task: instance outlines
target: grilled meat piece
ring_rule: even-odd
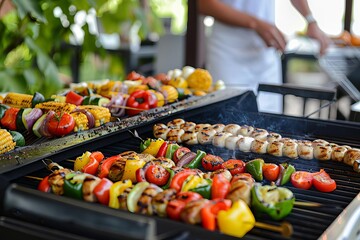
[[[246,152],[250,152],[251,148],[251,145],[254,140],[254,138],[246,136],[242,137],[244,138],[239,139],[238,144],[240,152],[241,151]]]
[[[332,148],[330,144],[321,145],[323,144],[318,144],[314,146],[314,157],[319,160],[331,160]]]
[[[250,136],[254,130],[254,127],[246,125],[242,125],[244,126],[241,126],[237,133],[238,134],[242,135],[243,136]]]
[[[131,187],[125,189],[124,192],[121,193],[118,197],[119,205],[119,209],[126,210],[126,211],[128,210],[127,205],[127,197],[129,193],[130,193],[134,186],[133,184]]]
[[[197,136],[198,140],[199,143],[203,145],[207,144],[211,144],[214,137],[216,133],[216,130],[215,130],[210,127],[204,127],[199,131]]]
[[[238,131],[241,127],[237,124],[228,124],[228,126],[227,124],[223,130],[225,132],[231,133],[231,134],[236,136]]]
[[[170,129],[168,132],[166,139],[169,141],[178,142],[176,143],[181,143],[181,136],[186,132],[182,129]]]
[[[165,140],[167,139],[167,135],[170,130],[171,129],[166,126],[167,125],[161,124],[155,124],[153,130],[153,134],[155,137],[156,138],[160,138]]]
[[[337,146],[332,148],[331,158],[332,160],[342,162],[346,152],[348,151],[346,150],[352,149],[348,146]]]
[[[270,144],[270,142],[282,139],[282,136],[281,135],[277,133],[272,132],[268,134],[267,136],[267,140]]]
[[[179,118],[177,119],[173,119],[173,120],[168,122],[167,125],[168,128],[173,129],[179,129],[181,128],[181,124],[182,126],[185,122],[185,120]]]
[[[244,137],[240,135],[237,136],[232,136],[228,137],[225,141],[225,147],[230,150],[237,150],[238,148],[238,141],[242,138]]]
[[[298,151],[297,149],[298,145],[296,141],[291,139],[291,140],[286,139],[282,139],[283,143],[284,143],[283,150],[283,156],[295,159],[298,158]]]
[[[195,225],[201,223],[201,217],[200,213],[202,208],[210,201],[206,199],[199,199],[199,200],[188,202],[190,203],[187,203],[183,210],[181,212],[180,216],[183,222],[184,221],[186,223]]]
[[[136,212],[138,213],[150,215],[153,215],[153,208],[151,203],[153,198],[154,197],[159,193],[163,191],[161,188],[154,184],[150,184],[143,192],[137,203],[137,207]]]
[[[64,190],[63,188],[65,175],[71,172],[69,169],[65,168],[61,169],[59,169],[54,171],[54,172],[49,175],[48,181],[51,186],[52,192],[57,195],[62,195],[64,194]]]
[[[100,183],[101,179],[92,175],[87,175],[85,179],[84,180],[82,190],[83,195],[83,199],[88,202],[96,202],[97,200],[97,198],[93,192],[94,188]]]
[[[175,199],[177,192],[175,189],[170,188],[160,192],[153,197],[151,203],[154,216],[155,215],[157,215],[162,217],[166,217],[167,215],[166,210],[167,204],[168,204],[170,200]]]
[[[267,138],[269,134],[267,130],[259,128],[255,128],[253,132],[252,132],[250,136],[254,138],[254,139],[263,140],[267,140]]]
[[[267,153],[274,156],[281,157],[283,154],[282,150],[283,148],[284,143],[280,141],[276,140],[274,140],[270,142],[269,143],[267,147]]]
[[[144,160],[145,162],[149,162],[155,159],[156,158],[152,155],[147,153],[140,153],[142,154],[137,154],[137,155],[139,158],[139,160]]]
[[[183,123],[180,127],[182,129],[186,132],[187,131],[194,131],[196,126],[196,123],[192,122],[187,122]]]
[[[215,124],[211,126],[213,130],[214,129],[217,133],[222,132],[223,132],[223,130],[225,127],[225,125],[223,124]]]
[[[115,161],[111,166],[109,171],[108,178],[114,182],[120,181],[122,178],[124,173],[126,162],[126,160],[122,158],[120,159]]]
[[[196,125],[194,130],[197,132],[198,132],[204,128],[206,127],[210,128],[212,126],[209,124],[198,124]]]
[[[360,159],[360,150],[358,149],[350,149],[348,150],[347,150],[344,156],[344,159],[343,160],[345,164],[352,166],[354,166],[355,161],[359,159]]]
[[[198,144],[198,137],[197,139],[198,132],[194,131],[185,131],[183,135],[182,134],[181,139],[182,143],[190,145],[194,145]]]
[[[231,133],[223,132],[218,132],[220,133],[216,133],[213,138],[212,143],[214,146],[221,147],[225,147],[225,142],[228,137],[232,136],[232,134]]]
[[[266,140],[258,139],[254,139],[254,141],[252,141],[250,148],[251,152],[258,153],[258,154],[262,154],[266,153],[267,149],[268,143]]]
[[[304,140],[300,140],[299,142],[298,140],[298,154],[300,158],[309,160],[313,159],[314,155],[314,151],[313,146],[311,141]]]

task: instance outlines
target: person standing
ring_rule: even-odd
[[[206,67],[212,75],[214,79],[222,79],[228,87],[237,86],[247,87],[256,92],[259,83],[282,84],[280,52],[285,51],[286,41],[283,35],[275,25],[275,0],[198,0],[198,9],[201,14],[214,17],[215,21],[212,29],[212,33],[207,42],[207,48]],[[324,53],[330,42],[329,38],[321,31],[311,13],[310,9],[306,0],[291,0],[292,4],[305,18],[308,24],[307,29],[307,36],[318,40],[320,44],[320,54]],[[260,111],[280,113],[282,108],[282,97],[274,97],[269,93],[265,93],[258,97],[258,106]]]

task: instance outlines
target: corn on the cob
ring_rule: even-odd
[[[5,153],[14,149],[16,144],[13,140],[13,138],[11,134],[6,130],[4,129],[0,129],[0,154],[1,154]]]
[[[52,110],[56,112],[65,112],[69,113],[73,111],[76,107],[76,105],[68,103],[61,102],[49,101],[50,102],[46,102],[40,103],[35,105],[35,108],[39,108],[44,111],[46,112]]]
[[[33,96],[31,95],[18,93],[10,92],[9,91],[3,100],[3,104],[9,105],[10,107],[21,108],[28,108],[32,107],[32,102]]]
[[[83,113],[79,112],[72,112],[71,114],[73,117],[75,121],[74,133],[75,132],[86,130],[88,129],[88,120],[87,116]]]
[[[97,127],[105,123],[110,122],[111,114],[108,108],[103,107],[99,106],[91,105],[84,105],[80,106],[77,106],[81,109],[84,109],[88,111],[94,116],[95,122],[95,127]]]

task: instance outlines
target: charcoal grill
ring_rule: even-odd
[[[251,105],[251,94],[246,93],[201,106],[175,112],[170,115],[159,115],[153,119],[108,133],[77,144],[76,146],[59,149],[43,157],[32,154],[31,160],[24,159],[19,163],[17,159],[6,158],[1,177],[2,198],[0,226],[9,231],[14,236],[25,234],[41,239],[41,234],[47,234],[45,239],[58,239],[59,232],[63,232],[71,238],[98,239],[104,238],[111,239],[236,239],[217,232],[210,232],[203,229],[199,226],[193,226],[166,219],[133,214],[90,203],[43,193],[35,190],[39,181],[26,178],[26,175],[43,177],[49,174],[40,160],[46,158],[50,158],[64,166],[71,168],[73,164],[66,159],[74,159],[86,150],[93,151],[98,150],[103,152],[106,157],[128,150],[138,150],[139,142],[128,130],[132,131],[136,130],[143,138],[152,137],[151,128],[156,121],[165,123],[175,118],[180,118],[198,123],[236,123],[241,125],[246,124],[276,132],[286,137],[312,140],[320,138],[335,143],[348,145],[359,148],[360,132],[359,124],[336,121],[325,121],[261,113],[242,110],[245,105]],[[338,226],[341,221],[348,221],[343,219],[335,221],[349,205],[359,206],[360,174],[354,172],[351,167],[338,162],[297,159],[293,160],[283,157],[278,157],[233,151],[208,145],[189,146],[192,150],[201,149],[209,153],[218,155],[225,159],[236,157],[246,161],[258,157],[264,158],[266,162],[280,163],[285,162],[291,162],[297,170],[317,171],[323,167],[337,182],[337,189],[331,193],[324,193],[313,190],[306,190],[296,189],[289,184],[285,186],[293,191],[297,200],[321,203],[323,207],[316,208],[294,207],[293,211],[285,220],[291,223],[294,229],[291,239],[316,239],[326,234],[337,232]],[[244,239],[286,239],[278,233],[256,228],[245,235]],[[260,221],[276,225],[281,223],[262,216],[257,219]],[[356,223],[351,230],[358,234],[353,236],[359,238],[359,219],[354,218]],[[22,226],[28,232],[11,231],[14,226]],[[29,152],[35,152],[35,147],[30,147]],[[50,229],[54,229],[54,234],[51,233]],[[331,235],[326,238],[331,239]]]

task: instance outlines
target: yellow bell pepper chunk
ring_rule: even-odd
[[[139,157],[135,156],[137,157],[126,159],[126,162],[124,172],[122,179],[123,180],[129,179],[130,180],[135,183],[136,182],[136,171],[144,166],[146,162],[144,160],[140,160]]]
[[[218,222],[219,230],[223,233],[233,236],[238,237],[242,237],[255,226],[255,219],[250,209],[246,203],[242,200],[237,200],[232,206],[229,210],[225,211],[223,210],[219,211],[218,216]]]
[[[74,171],[81,171],[81,170],[85,165],[89,163],[90,159],[91,152],[87,151],[86,152],[81,155],[82,156],[77,157],[74,163]]]
[[[150,145],[141,153],[146,153],[150,154],[154,156],[156,156],[161,146],[164,142],[164,140],[159,138],[160,139],[151,140],[151,141]]]
[[[132,186],[132,181],[130,180],[123,180],[125,181],[120,181],[115,183],[110,187],[109,200],[109,207],[117,209],[120,207],[118,196],[122,194],[125,190],[126,189]]]
[[[202,182],[203,178],[199,176],[195,175],[191,175],[187,177],[187,178],[184,182],[181,190],[182,192],[186,192],[190,190],[191,189],[195,188]]]

